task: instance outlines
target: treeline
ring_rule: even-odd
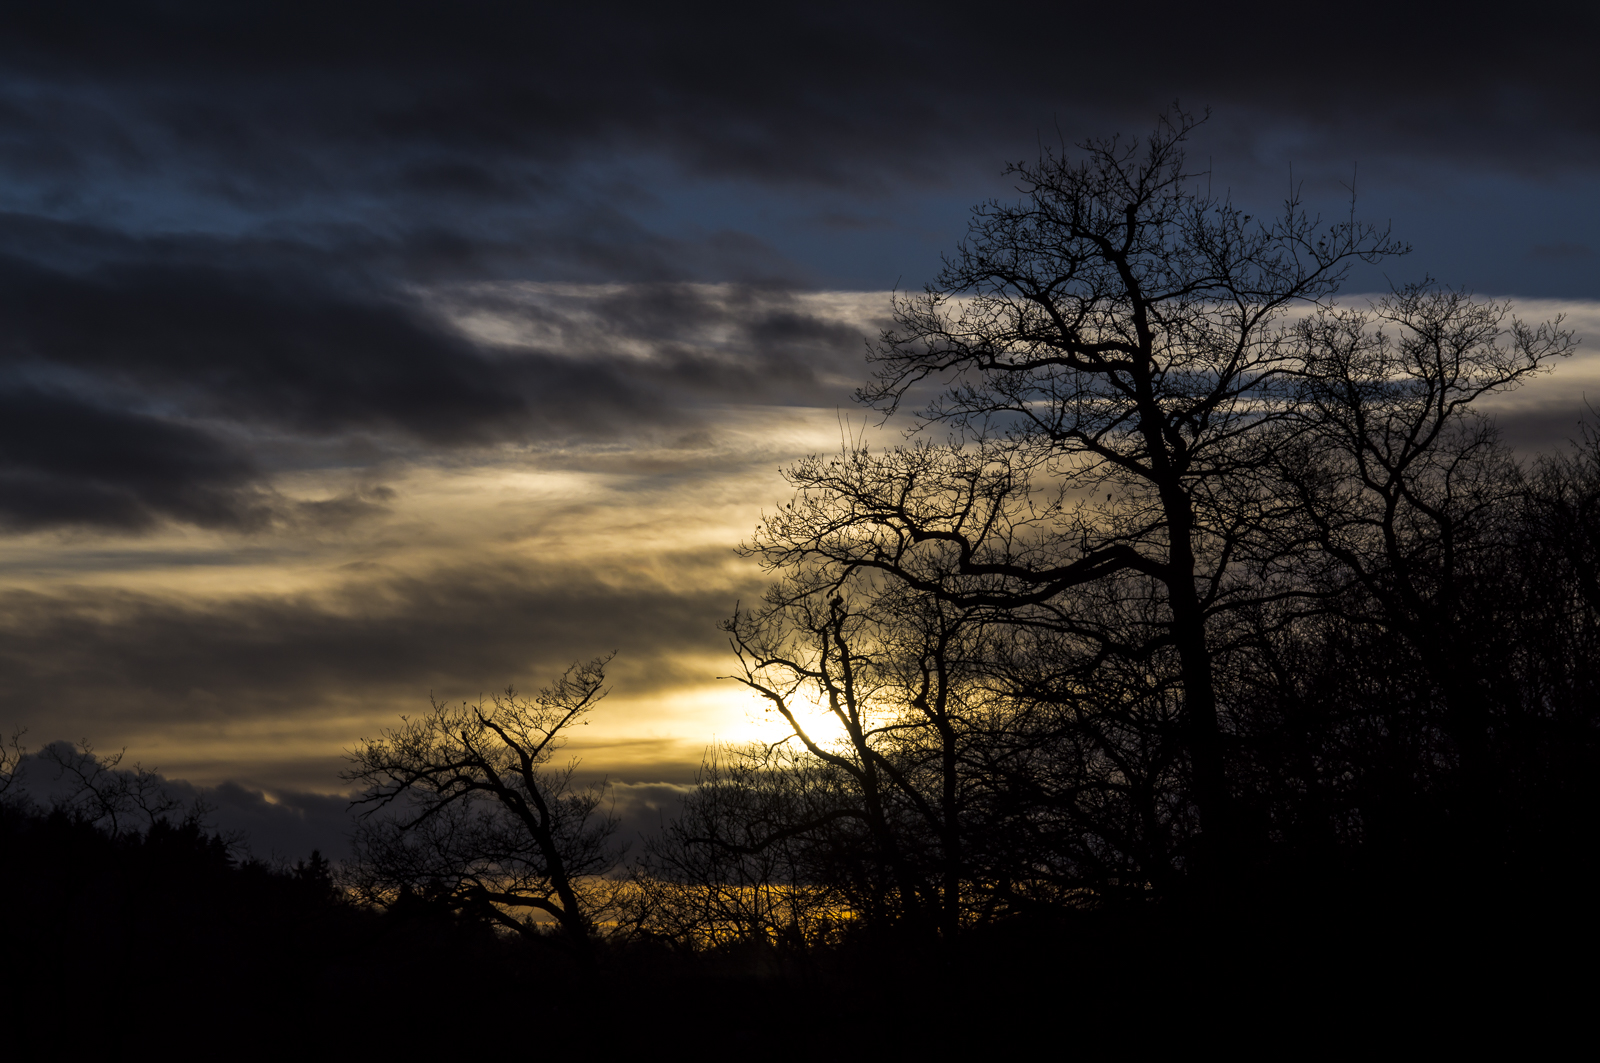
[[[142,776],[89,756],[77,758],[101,790],[77,789],[46,807],[5,786],[18,759],[8,755],[0,769],[0,899],[6,957],[0,973],[14,1043],[110,1050],[141,1040],[175,1052],[231,1045],[230,1051],[367,1051],[392,1045],[417,1050],[470,1034],[477,1044],[536,1047],[659,1046],[716,1038],[771,1038],[773,994],[845,994],[817,1014],[829,1035],[916,1042],[921,1035],[884,1026],[881,1005],[896,994],[860,948],[826,957],[748,940],[731,949],[685,950],[614,925],[596,926],[582,949],[549,930],[507,935],[503,922],[462,901],[450,875],[399,886],[376,903],[364,891],[373,869],[332,865],[317,853],[291,864],[254,858],[242,842],[208,828],[204,805],[176,806],[144,775],[145,808],[123,797]],[[809,1043],[819,1032],[808,1019],[786,1034],[785,1043]]]
[[[764,601],[726,624],[745,682],[792,733],[784,744],[720,754],[648,863],[650,880],[696,887],[661,899],[663,933],[827,937],[845,926],[947,942],[986,924],[1117,905],[1184,907],[1193,913],[1429,905],[1475,919],[1528,902],[1576,913],[1592,871],[1600,762],[1596,635],[1600,606],[1600,447],[1590,434],[1559,453],[1519,458],[1502,443],[1483,403],[1551,369],[1577,342],[1558,322],[1526,324],[1506,305],[1423,282],[1347,307],[1334,299],[1350,268],[1405,253],[1387,231],[1348,217],[1326,224],[1290,199],[1276,218],[1252,218],[1185,167],[1182,146],[1195,121],[1175,112],[1142,145],[1112,139],[1012,168],[1024,200],[982,205],[935,287],[895,303],[895,323],[870,354],[877,373],[858,398],[886,414],[916,405],[919,432],[948,431],[952,441],[816,456],[789,469],[794,499],[767,517],[746,549],[778,577]]]
[[[752,936],[822,941],[861,931],[951,939],[986,924],[1110,906],[1181,905],[1199,918],[1243,910],[1405,917],[1449,911],[1484,924],[1535,908],[1583,913],[1593,872],[1600,797],[1600,585],[1600,450],[1593,441],[1523,467],[1484,441],[1466,485],[1433,510],[1448,526],[1405,527],[1390,557],[1362,557],[1360,579],[1322,554],[1273,580],[1229,585],[1235,608],[1209,618],[1227,846],[1205,844],[1218,830],[1197,802],[1182,662],[1168,640],[1159,587],[1135,572],[1101,581],[1071,601],[998,609],[974,589],[961,602],[860,567],[804,568],[775,587],[765,608],[736,616],[729,625],[750,682],[792,726],[795,739],[777,746],[718,751],[678,818],[649,847],[644,866],[658,906],[647,922],[665,934],[710,941]],[[827,475],[907,482],[958,466],[982,482],[970,454],[922,449],[845,459]],[[974,512],[976,489],[951,508]]]

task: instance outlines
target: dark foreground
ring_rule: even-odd
[[[231,858],[225,842],[191,823],[117,836],[63,814],[15,808],[4,811],[0,905],[6,914],[5,1010],[15,1042],[173,1051],[210,1046],[245,1055],[332,1050],[345,1054],[439,1045],[472,1055],[502,1044],[535,1053],[554,1046],[773,1056],[1036,1044],[1042,1035],[1053,1053],[1140,1052],[1166,1043],[1228,1051],[1251,1047],[1288,1052],[1382,1044],[1426,1050],[1469,1040],[1534,1047],[1582,1023],[1592,1008],[1595,920],[1586,882],[1496,883],[1431,879],[1417,866],[1403,880],[1352,879],[1334,887],[1281,884],[1246,901],[1174,900],[1044,912],[981,928],[951,946],[866,938],[808,950],[764,944],[697,952],[643,939],[601,941],[592,957],[577,957],[558,941],[516,940],[414,895],[383,913],[349,904],[320,860],[280,868]]]

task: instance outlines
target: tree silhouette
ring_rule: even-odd
[[[147,830],[180,812],[183,820],[199,826],[212,810],[200,797],[187,802],[172,793],[157,770],[135,764],[131,770],[121,767],[126,750],[107,755],[98,755],[86,738],[74,746],[64,742],[51,743],[39,751],[38,759],[54,766],[57,778],[68,781],[69,791],[57,799],[56,806],[71,816],[107,828],[114,837],[127,830]]]
[[[1516,387],[1571,350],[1574,338],[1554,323],[1531,327],[1511,317],[1509,305],[1475,301],[1458,292],[1419,285],[1402,288],[1370,310],[1327,310],[1300,325],[1305,364],[1295,413],[1306,430],[1279,448],[1282,478],[1295,487],[1295,517],[1334,566],[1333,578],[1359,584],[1359,595],[1334,598],[1360,620],[1406,642],[1438,695],[1437,719],[1458,760],[1462,825],[1481,845],[1483,820],[1495,813],[1490,747],[1493,722],[1514,701],[1503,635],[1516,621],[1499,606],[1511,603],[1494,571],[1512,557],[1516,501],[1526,490],[1509,454],[1499,445],[1494,427],[1473,405],[1484,396]]]
[[[997,448],[1025,468],[1047,468],[1078,497],[1108,501],[1080,512],[1073,547],[1042,558],[979,559],[967,528],[923,524],[885,498],[874,519],[914,541],[943,541],[954,545],[950,577],[996,576],[1014,586],[968,589],[941,582],[940,594],[959,603],[1010,594],[1018,606],[1050,598],[1126,569],[1156,583],[1167,615],[1159,639],[1175,650],[1182,673],[1184,743],[1207,848],[1227,850],[1234,834],[1215,684],[1210,617],[1234,605],[1233,567],[1257,551],[1255,512],[1273,504],[1257,487],[1267,438],[1290,410],[1301,363],[1288,313],[1332,296],[1354,261],[1373,261],[1406,250],[1383,230],[1351,218],[1328,225],[1304,213],[1292,196],[1276,219],[1259,220],[1197,186],[1200,175],[1186,168],[1182,146],[1198,122],[1180,110],[1164,117],[1143,146],[1115,139],[1086,143],[1081,163],[1049,151],[1038,163],[1011,166],[1026,195],[1020,204],[989,203],[976,208],[968,236],[926,294],[896,301],[896,324],[875,351],[876,380],[859,394],[864,403],[892,412],[925,381],[941,389],[919,414],[923,423],[950,424]],[[789,526],[778,537],[803,541],[806,531]]]
[[[424,891],[443,898],[449,905],[530,937],[540,934],[534,913],[551,918],[572,946],[586,952],[597,913],[607,905],[615,887],[598,877],[614,868],[617,857],[609,843],[617,822],[600,810],[603,788],[577,789],[572,782],[574,764],[562,769],[547,766],[570,732],[606,693],[604,670],[610,656],[571,666],[558,682],[529,700],[510,690],[487,705],[434,706],[428,714],[361,743],[343,777],[366,787],[353,806],[362,810],[355,841],[354,884],[368,899],[390,904],[405,891]]]
[[[963,611],[901,586],[878,587],[858,579],[845,586],[828,580],[790,579],[772,588],[765,610],[737,613],[725,626],[743,667],[738,679],[762,696],[806,754],[826,765],[838,783],[838,801],[815,811],[814,825],[832,827],[850,819],[864,831],[870,856],[858,863],[860,908],[872,921],[935,928],[948,940],[960,931],[966,882],[964,808],[972,800],[969,744],[988,722],[990,704],[962,673],[982,631]],[[782,826],[784,833],[811,834],[805,823]],[[808,719],[807,704],[820,708],[816,722]]]
[[[1526,327],[1506,307],[1426,284],[1400,288],[1365,311],[1333,302],[1351,267],[1406,251],[1384,231],[1350,217],[1326,225],[1291,196],[1277,218],[1258,220],[1201,188],[1181,152],[1196,120],[1176,111],[1145,142],[1091,141],[1079,163],[1053,153],[1007,171],[1023,182],[1020,204],[985,203],[935,287],[895,303],[896,325],[873,351],[877,379],[859,397],[886,413],[922,401],[916,425],[954,427],[962,440],[808,458],[788,469],[794,501],[764,519],[749,550],[779,577],[764,610],[741,614],[728,626],[748,683],[774,704],[808,754],[850,779],[853,798],[805,836],[859,823],[892,886],[898,918],[918,919],[934,864],[975,919],[1041,899],[1193,888],[1216,900],[1316,850],[1324,870],[1345,865],[1386,821],[1411,838],[1435,808],[1457,823],[1485,820],[1494,801],[1496,724],[1522,694],[1505,586],[1523,571],[1515,541],[1528,535],[1522,476],[1473,405],[1540,372],[1573,345],[1558,323]],[[811,739],[784,701],[801,694],[829,708],[846,737],[831,746]],[[945,733],[928,697],[938,688],[952,705],[983,706],[981,727]],[[951,753],[945,803],[923,770]],[[962,633],[934,651],[935,631]]]
[[[27,752],[21,741],[24,730],[18,729],[6,740],[0,743],[0,805],[17,797],[11,792],[19,780],[20,769]]]
[[[637,932],[700,949],[759,945],[815,945],[832,942],[841,913],[873,910],[871,901],[861,895],[862,876],[833,859],[841,848],[859,856],[861,839],[857,830],[839,830],[851,809],[851,795],[836,769],[804,752],[780,745],[712,749],[708,754],[678,815],[645,841],[642,856],[634,865],[628,921]]]

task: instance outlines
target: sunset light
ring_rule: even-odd
[[[709,6],[56,0],[0,8],[0,912],[6,917],[4,1007],[18,1035],[171,1053],[174,1037],[362,1055],[490,1029],[524,1055],[563,1049],[899,1059],[971,1040],[992,1055],[1126,1053],[1164,1036],[1316,1055],[1365,1022],[1442,1034],[1504,1020],[1520,1040],[1586,1011],[1582,976],[1557,975],[1599,939],[1587,890],[1600,870],[1600,139],[1591,68],[1600,8],[1544,4],[1488,15],[1431,7],[804,4],[734,13]]]

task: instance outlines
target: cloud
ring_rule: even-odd
[[[250,854],[259,859],[293,861],[307,858],[314,849],[329,860],[338,861],[349,857],[348,839],[353,825],[346,796],[281,789],[266,791],[227,781],[217,786],[191,788],[212,810],[207,818],[223,835],[240,835]]]
[[[1291,158],[1437,175],[1441,159],[1542,179],[1600,163],[1600,137],[1571,64],[1549,63],[1536,19],[1489,27],[1385,9],[1329,81],[1279,60],[1325,33],[1324,14],[1310,10],[1202,20],[1177,5],[1148,12],[1137,79],[1128,75],[1120,10],[1042,9],[987,19],[929,10],[912,23],[890,12],[817,5],[785,14],[781,30],[648,6],[558,11],[487,2],[387,11],[305,4],[77,3],[0,14],[0,396],[61,417],[4,430],[1,518],[11,528],[155,528],[169,522],[254,533],[289,522],[371,514],[369,503],[303,508],[274,495],[284,469],[438,459],[499,446],[593,445],[704,431],[717,403],[846,404],[874,314],[834,314],[816,300],[832,275],[859,269],[886,285],[908,268],[915,279],[958,235],[968,197],[1013,194],[998,165],[1051,139],[1144,128],[1174,96],[1219,110],[1195,143],[1247,186]],[[1561,290],[1583,288],[1584,240],[1569,238],[1530,245]],[[1507,62],[1463,65],[1458,58],[1490,44]],[[1388,49],[1413,38],[1430,42],[1397,65]],[[869,267],[852,264],[867,243],[888,247]]]
[[[1397,158],[1485,165],[1528,175],[1596,165],[1600,140],[1580,64],[1551,59],[1548,17],[1477,21],[1376,4],[1346,10],[1336,30],[1320,8],[1244,7],[1202,18],[1181,4],[1143,8],[1137,32],[1122,9],[1023,5],[986,17],[961,9],[921,11],[913,21],[892,10],[823,4],[787,11],[779,23],[693,16],[651,4],[555,9],[486,2],[372,11],[362,5],[126,3],[79,1],[0,15],[0,128],[12,201],[53,217],[120,216],[128,226],[234,228],[244,219],[360,225],[374,232],[439,235],[438,262],[531,220],[586,216],[575,234],[599,231],[608,212],[648,199],[665,178],[655,160],[686,178],[884,198],[908,188],[957,185],[1061,131],[1069,141],[1122,128],[1140,131],[1173,98],[1218,108],[1217,140],[1267,159],[1291,144],[1302,163]],[[1560,14],[1565,40],[1593,36],[1595,13],[1575,7]],[[1333,33],[1341,39],[1338,60],[1319,64]]]
[[[151,789],[177,805],[167,816],[176,820],[197,812],[207,828],[232,841],[240,853],[257,859],[288,862],[307,858],[314,849],[332,861],[348,857],[348,840],[353,824],[347,797],[282,789],[268,791],[227,781],[215,786],[197,786],[185,780],[168,778],[152,767],[145,770]],[[78,806],[92,815],[100,809],[75,800],[83,793],[79,779],[59,766],[61,762],[83,764],[97,760],[113,765],[95,779],[102,793],[112,790],[119,779],[132,780],[140,767],[124,753],[100,749],[86,755],[74,743],[58,739],[22,758],[15,773],[16,788],[7,794],[8,799],[22,798],[41,808]],[[143,829],[149,822],[130,801],[119,817],[123,829]]]
[[[847,401],[845,380],[859,363],[872,308],[780,289],[674,284],[559,286],[498,283],[421,288],[372,274],[359,261],[298,242],[219,241],[210,237],[133,238],[101,227],[0,217],[0,310],[0,405],[12,414],[0,429],[0,475],[10,487],[0,517],[14,528],[84,525],[135,529],[173,521],[252,532],[296,516],[273,492],[273,475],[286,465],[303,467],[571,440],[614,441],[657,430],[683,435],[702,428],[691,408],[722,403],[820,404]],[[337,510],[319,503],[298,515],[331,520]],[[353,439],[366,440],[367,458],[351,457]],[[371,508],[352,504],[338,510],[348,517]]]
[[[71,271],[14,256],[0,260],[0,347],[14,372],[91,374],[109,390],[118,384],[199,414],[270,423],[317,434],[360,429],[396,431],[442,443],[493,438],[527,412],[519,393],[462,339],[384,291],[342,277],[325,261],[318,270],[275,254],[251,255],[251,247],[204,241],[165,241],[141,249],[104,234],[99,262]]]
[[[271,517],[258,469],[248,455],[193,427],[146,415],[97,407],[68,396],[22,388],[0,392],[0,524],[22,530],[51,525],[86,525],[128,529],[147,528],[166,518],[204,526],[254,530]]]
[[[170,778],[155,769],[145,769],[159,792],[179,804],[169,817],[181,817],[198,809],[207,828],[230,840],[241,856],[280,864],[307,859],[314,850],[335,863],[352,856],[349,843],[356,821],[350,795],[310,792],[281,787],[263,788],[231,780],[212,786],[198,786],[184,779]],[[674,781],[610,781],[586,775],[578,779],[578,786],[603,785],[606,799],[603,809],[619,823],[613,840],[636,855],[639,845],[675,816],[692,787],[690,778]],[[80,762],[86,759],[74,743],[58,739],[24,756],[16,767],[15,788],[7,793],[8,800],[23,799],[41,808],[71,804],[80,791],[76,777],[62,771],[47,754],[53,751],[61,761]],[[132,777],[139,767],[125,754],[100,782],[103,789],[117,777]],[[143,828],[147,820],[130,806],[123,818],[123,827]],[[94,752],[103,760],[117,752],[100,749]]]
[[[0,598],[4,627],[4,718],[26,721],[29,706],[51,718],[72,710],[87,727],[130,712],[147,721],[200,718],[247,711],[241,698],[253,699],[256,711],[307,712],[357,691],[383,696],[441,685],[440,695],[463,696],[515,682],[536,684],[576,659],[621,646],[625,665],[638,670],[648,689],[683,678],[678,658],[722,644],[713,621],[731,608],[739,589],[712,575],[723,566],[720,558],[678,558],[678,572],[703,571],[713,579],[699,594],[620,570],[603,582],[595,571],[553,572],[505,563],[443,569],[418,578],[388,574],[301,596],[256,595],[210,603],[92,587],[53,595],[10,591]]]
[[[618,821],[618,828],[614,838],[618,843],[630,846],[633,855],[637,855],[640,843],[655,834],[680,811],[683,799],[692,791],[692,786],[686,782],[612,782],[607,787],[608,806],[604,806]]]
[[[441,290],[435,300],[440,309],[476,338],[517,354],[517,364],[538,367],[539,378],[549,380],[565,365],[609,373],[597,396],[615,401],[630,393],[650,397],[661,412],[676,406],[734,402],[785,405],[822,405],[843,401],[863,365],[866,339],[886,323],[886,293],[805,293],[731,285],[667,284],[595,285],[492,284]]]
[[[1595,257],[1595,250],[1586,244],[1568,241],[1558,241],[1551,243],[1534,245],[1529,251],[1529,258],[1542,261],[1561,262],[1579,261]]]
[[[663,722],[659,696],[709,679],[727,649],[715,622],[761,586],[748,567],[731,567],[731,544],[672,553],[640,541],[636,557],[591,555],[574,563],[518,561],[501,546],[491,560],[408,575],[383,565],[329,573],[305,593],[273,594],[274,565],[226,574],[223,584],[261,588],[207,599],[176,583],[165,593],[125,582],[137,570],[122,564],[110,581],[0,594],[0,721],[36,733],[86,735],[101,743],[125,744],[193,779],[254,778],[277,789],[325,788],[340,767],[340,750],[438,699],[472,699],[508,686],[537,691],[574,661],[620,649],[611,673],[617,694],[593,728],[578,736],[598,748],[584,756],[602,771],[625,760],[693,758],[710,735]],[[481,548],[503,529],[490,527]]]

